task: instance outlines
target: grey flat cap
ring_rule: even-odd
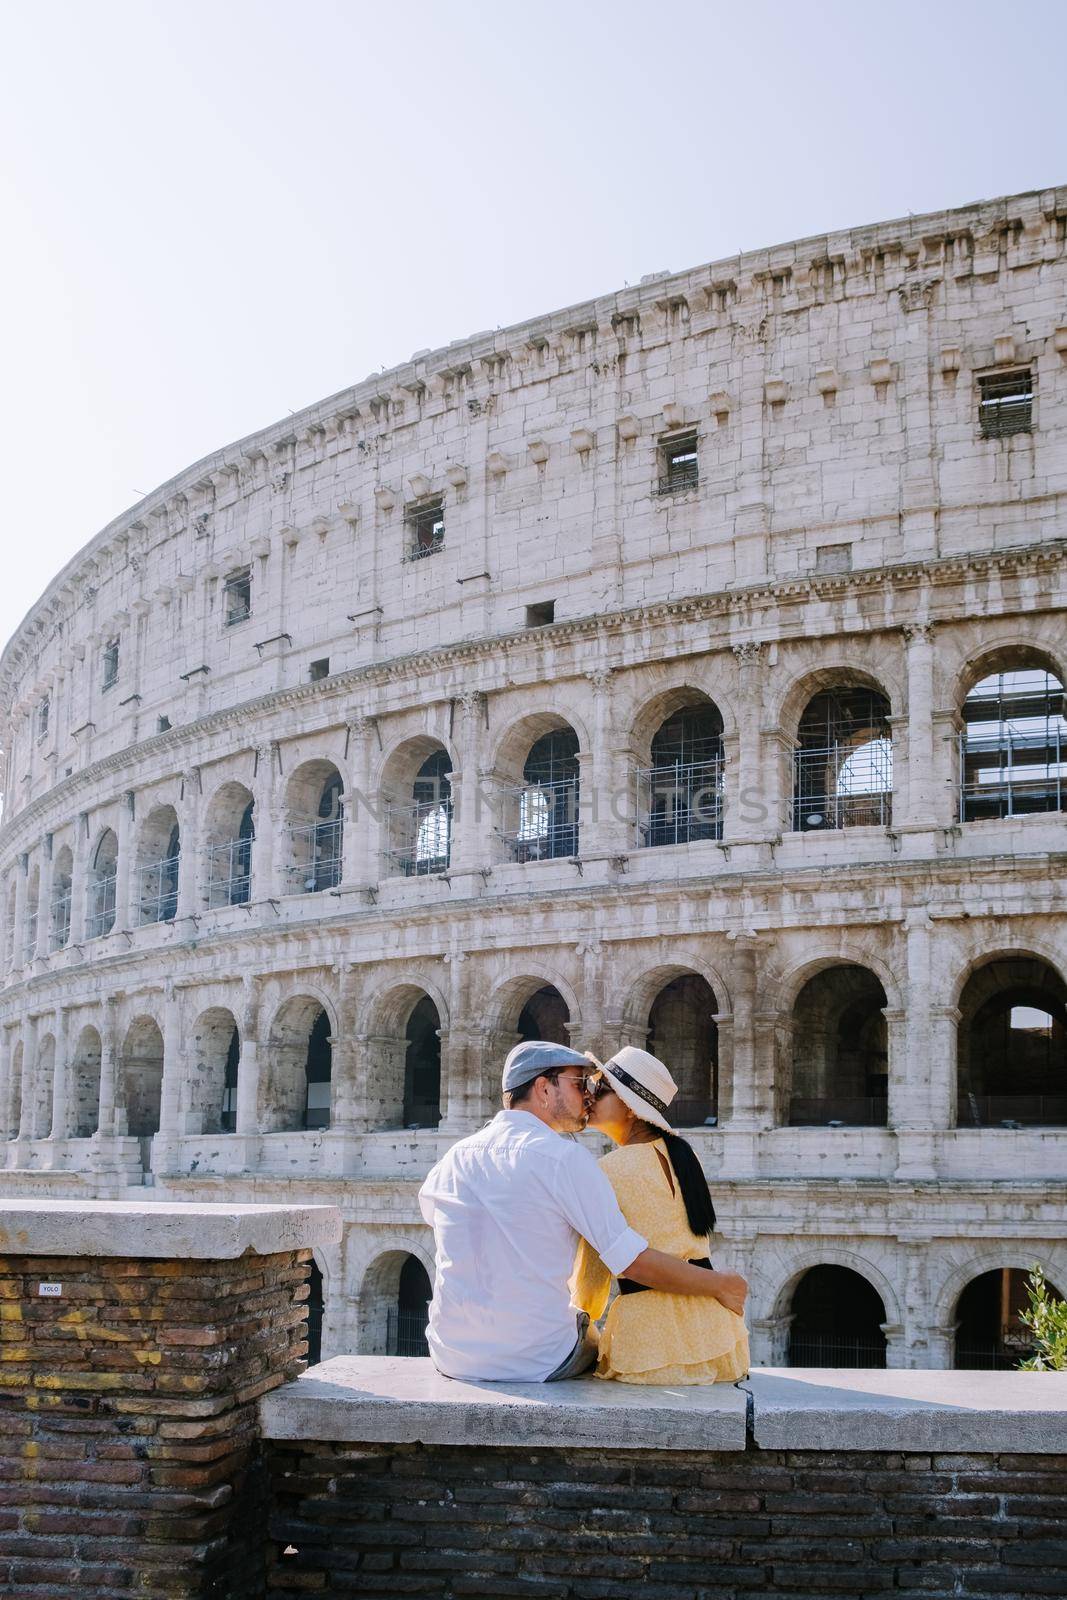
[[[545,1041],[532,1041],[521,1043],[513,1047],[506,1057],[502,1077],[502,1090],[506,1093],[521,1087],[552,1068],[577,1066],[587,1070],[590,1064],[586,1057],[571,1049]]]

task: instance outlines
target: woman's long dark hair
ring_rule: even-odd
[[[716,1225],[715,1209],[700,1160],[690,1144],[677,1134],[656,1129],[657,1135],[663,1139],[683,1200],[690,1229],[697,1238],[702,1238],[712,1233]]]

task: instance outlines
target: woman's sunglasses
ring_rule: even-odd
[[[585,1086],[585,1092],[591,1099],[596,1100],[614,1092],[613,1087],[609,1079],[603,1074],[591,1075],[586,1077]]]

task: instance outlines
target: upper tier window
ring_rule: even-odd
[[[102,689],[106,690],[113,686],[117,680],[119,671],[119,640],[115,638],[105,644],[103,655]]]
[[[658,490],[660,494],[672,494],[696,488],[699,480],[697,437],[696,432],[689,432],[662,442],[659,447],[660,463]]]
[[[1029,433],[1032,428],[1033,383],[1031,369],[1025,368],[1016,371],[984,375],[978,378],[980,392],[979,413],[981,435],[985,438],[997,438],[1019,433]]]
[[[445,526],[442,501],[438,498],[407,509],[405,517],[409,541],[408,559],[415,560],[432,555],[443,547]]]
[[[251,613],[251,570],[247,566],[229,575],[225,581],[224,590],[224,610],[225,626],[229,627],[240,623],[248,619]]]

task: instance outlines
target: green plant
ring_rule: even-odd
[[[1019,1363],[1019,1370],[1036,1371],[1067,1371],[1067,1301],[1060,1300],[1050,1293],[1043,1269],[1035,1264],[1029,1275],[1028,1289],[1029,1309],[1020,1313],[1020,1320],[1032,1332],[1035,1355]]]

